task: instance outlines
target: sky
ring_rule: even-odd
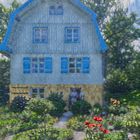
[[[14,0],[0,0],[0,3],[4,4],[5,6],[9,6],[9,4]],[[24,2],[28,0],[16,0],[18,1],[23,3]]]

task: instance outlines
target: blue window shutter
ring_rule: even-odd
[[[45,60],[45,73],[52,73],[52,58],[50,57],[46,57]]]
[[[29,57],[24,57],[23,60],[23,73],[30,73],[31,69],[31,58]]]
[[[66,57],[62,57],[61,60],[61,73],[68,73],[68,58]]]
[[[83,68],[82,69],[83,73],[89,73],[90,71],[90,58],[88,57],[83,57]]]

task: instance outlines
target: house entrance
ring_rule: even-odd
[[[70,88],[69,101],[69,106],[73,105],[76,101],[83,100],[84,98],[84,93],[83,93],[81,88]]]

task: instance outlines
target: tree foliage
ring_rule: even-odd
[[[0,5],[0,43],[1,43],[7,29],[7,27],[9,19],[10,13],[16,9],[16,8],[21,4],[16,1],[18,0],[14,0],[11,5],[10,8],[5,7],[1,2]]]
[[[0,43],[1,43],[4,36],[6,32],[9,19],[10,13],[17,8],[20,4],[15,0],[14,0],[9,8],[5,7],[4,5],[0,3]],[[6,59],[1,59],[0,57],[0,90],[3,91],[7,91],[9,87],[10,79],[10,61]]]
[[[139,52],[135,51],[135,47],[133,43],[133,42],[139,38],[140,38],[140,29],[138,29],[134,26],[137,21],[136,16],[134,13],[127,15],[127,12],[122,9],[117,9],[113,16],[112,17],[108,23],[107,21],[106,27],[104,31],[105,38],[109,48],[107,55],[107,82],[106,86],[108,91],[114,93],[124,93],[133,90],[139,89],[140,82],[138,74],[140,70],[139,60]],[[137,58],[136,56],[137,53]]]
[[[9,86],[10,80],[10,61],[5,59],[0,59],[0,90],[5,91],[6,90],[7,91]]]
[[[131,43],[136,40],[140,37],[140,29],[136,29],[134,25],[135,22],[136,24],[136,15],[132,13],[129,17],[127,14],[127,12],[122,9],[120,9],[114,13],[114,15],[108,23],[107,21],[106,27],[104,31],[106,41],[109,47],[108,56],[108,69],[117,69],[119,68],[123,70],[129,63],[133,61],[134,57],[133,59],[134,45]]]
[[[102,29],[103,29],[106,22],[105,22],[106,20],[110,15],[113,11],[113,7],[116,7],[116,1],[114,0],[80,0],[91,9],[97,14],[97,19],[99,24]]]

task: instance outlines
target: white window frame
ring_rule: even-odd
[[[65,43],[80,43],[80,27],[65,27]],[[71,33],[68,32],[68,30],[71,30]],[[75,33],[75,29],[77,32],[78,33]]]
[[[48,43],[48,27],[33,27],[33,43]],[[38,30],[38,31],[37,32],[37,30]]]

